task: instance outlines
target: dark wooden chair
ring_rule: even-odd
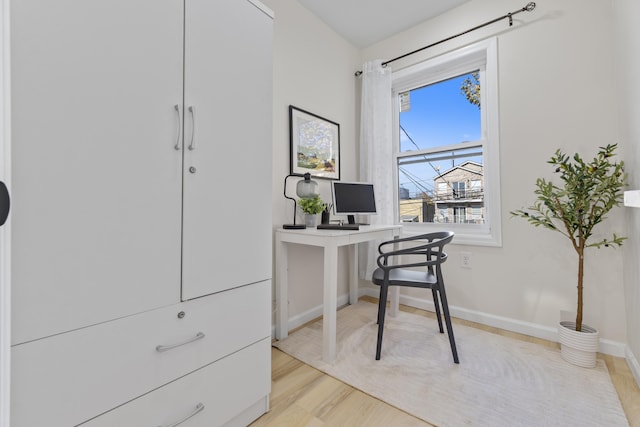
[[[400,286],[431,289],[440,333],[444,333],[441,316],[440,305],[444,317],[454,362],[459,363],[447,300],[441,266],[447,259],[447,255],[443,250],[445,245],[451,242],[454,236],[453,232],[445,231],[425,234],[383,242],[378,247],[379,255],[377,259],[378,268],[373,273],[372,282],[380,287],[380,292],[378,312],[378,332],[376,354],[376,360],[380,360],[388,290],[390,286]],[[395,244],[398,244],[399,249],[393,250]]]

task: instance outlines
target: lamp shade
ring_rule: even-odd
[[[304,176],[304,180],[300,180],[297,184],[296,191],[297,196],[301,198],[312,198],[319,195],[318,187],[318,183],[310,179],[310,173],[305,173]]]

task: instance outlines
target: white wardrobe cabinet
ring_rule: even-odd
[[[129,425],[170,425],[203,404],[205,408],[183,425],[246,424],[268,409],[270,362],[271,248],[271,209],[254,210],[254,206],[271,206],[272,14],[257,0],[12,0],[11,4],[12,186],[12,426]]]

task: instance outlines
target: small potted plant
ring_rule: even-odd
[[[599,337],[596,329],[583,324],[583,289],[585,248],[619,247],[625,238],[613,234],[611,238],[594,238],[593,233],[594,227],[606,219],[606,215],[612,208],[621,204],[623,196],[622,188],[627,184],[623,161],[617,162],[612,161],[618,144],[609,145],[601,147],[593,160],[587,163],[577,153],[571,158],[558,149],[548,162],[559,176],[562,183],[558,185],[543,178],[537,178],[535,192],[537,199],[530,208],[511,211],[512,215],[523,218],[536,227],[541,226],[559,233],[569,239],[578,257],[577,282],[577,306],[575,322],[560,322],[559,330],[562,358],[579,366],[592,367],[596,365],[596,353],[599,347]]]
[[[315,227],[317,224],[317,214],[321,213],[326,209],[326,205],[320,197],[319,195],[309,198],[302,198],[298,201],[301,209],[305,215],[305,223],[307,227]]]

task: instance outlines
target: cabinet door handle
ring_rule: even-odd
[[[190,144],[188,148],[190,150],[195,150],[195,107],[193,106],[189,106],[189,112],[191,113],[192,123],[192,129],[191,140]]]
[[[156,346],[156,351],[159,352],[163,352],[182,346],[187,344],[201,339],[205,337],[205,333],[199,332],[193,337],[188,339],[183,342],[178,343],[169,345],[160,345]]]
[[[181,424],[199,413],[205,409],[205,407],[203,403],[198,403],[195,408],[193,412],[188,415],[184,418],[180,420],[170,424],[163,426],[158,426],[161,427],[175,427]]]
[[[175,150],[179,150],[181,149],[180,145],[181,135],[181,126],[182,118],[180,112],[180,107],[177,103],[174,107],[177,113],[177,118],[178,128],[177,137],[176,141]]]
[[[10,207],[10,197],[8,189],[4,182],[0,181],[0,226],[4,225],[5,221],[6,221],[9,215]]]

